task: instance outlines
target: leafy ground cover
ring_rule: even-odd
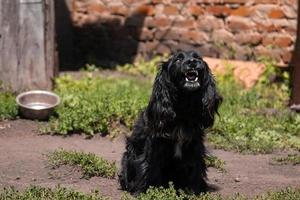
[[[210,144],[217,148],[242,152],[261,153],[267,153],[271,152],[275,149],[291,149],[300,150],[300,115],[292,112],[287,107],[287,102],[289,98],[288,79],[287,73],[283,73],[272,65],[274,64],[268,59],[263,60],[267,67],[265,74],[256,86],[247,90],[234,81],[229,65],[228,73],[222,74],[216,74],[217,84],[220,91],[224,98],[224,101],[219,111],[220,116],[216,118],[215,126],[208,133],[208,140]],[[120,124],[125,126],[130,129],[140,110],[146,106],[148,101],[151,90],[151,83],[159,65],[160,59],[156,58],[150,62],[140,61],[136,64],[119,67],[116,70],[135,75],[139,77],[152,77],[150,78],[133,78],[89,76],[84,76],[80,79],[76,79],[69,76],[62,76],[56,79],[55,91],[62,97],[62,103],[56,110],[55,114],[50,120],[47,127],[43,128],[43,132],[65,135],[75,133],[84,133],[91,136],[97,133],[116,135]],[[0,119],[6,119],[15,118],[17,114],[17,108],[14,101],[14,96],[10,94],[0,92],[0,101],[3,102],[0,106]],[[269,81],[275,80],[277,75],[283,81],[279,82]]]
[[[208,167],[212,167],[216,169],[217,169],[222,172],[226,172],[225,167],[225,163],[226,165],[225,161],[222,160],[216,156],[212,155],[208,155],[205,160],[206,166]]]
[[[56,79],[56,85],[55,92],[59,94],[62,100],[62,104],[56,109],[56,116],[51,118],[48,128],[44,131],[63,135],[78,132],[83,132],[89,135],[92,135],[97,132],[101,132],[103,134],[113,131],[111,126],[115,122],[119,122],[130,128],[134,120],[140,111],[146,104],[150,91],[150,83],[144,83],[137,80],[131,79],[117,78],[85,77],[79,80],[75,80],[69,76],[63,76]]]
[[[230,150],[235,150],[240,152],[267,153],[277,149],[292,148],[300,151],[300,115],[292,112],[287,108],[287,104],[289,96],[289,91],[286,82],[270,82],[268,77],[277,75],[275,71],[271,69],[274,67],[267,64],[266,74],[262,77],[259,83],[254,87],[248,90],[243,89],[239,84],[234,81],[230,73],[217,77],[219,89],[224,98],[224,102],[220,109],[220,117],[217,118],[215,125],[208,135],[208,139],[215,148],[220,148]],[[285,72],[281,77],[286,77]]]
[[[182,192],[178,194],[178,193],[174,188],[172,184],[170,184],[169,188],[153,188],[153,187],[147,190],[146,193],[140,195],[136,198],[127,195],[124,196],[123,200],[158,200],[162,199],[167,200],[183,200],[187,199],[192,200],[250,200],[250,199],[241,195],[236,195],[232,197],[224,198],[219,195],[214,195],[207,193],[208,194],[198,195],[200,196],[186,194]],[[255,200],[281,200],[283,199],[296,200],[300,198],[300,188],[293,189],[291,188],[287,188],[285,189],[280,191],[274,192],[269,192],[251,199]]]
[[[287,164],[291,164],[296,165],[300,164],[300,154],[290,154],[284,157],[278,157],[274,158],[274,161],[278,164],[284,165]]]
[[[11,187],[9,188],[5,188],[0,191],[0,200],[7,200],[11,199],[18,200],[36,200],[40,199],[57,200],[107,200],[110,198],[103,197],[98,191],[94,191],[90,193],[84,193],[58,186],[53,189],[36,186],[31,186],[21,192]],[[178,193],[174,188],[171,183],[169,188],[151,188],[147,190],[147,192],[136,197],[133,197],[128,194],[123,194],[122,200],[182,200],[186,199],[193,200],[251,200],[248,198],[244,197],[241,195],[236,195],[233,197],[223,198],[219,195],[206,194],[197,196],[195,195],[190,195],[183,193]],[[254,200],[280,200],[285,199],[292,200],[296,200],[300,199],[300,188],[287,188],[280,191],[274,191],[252,198]]]
[[[0,120],[8,119],[12,119],[16,118],[17,114],[18,114],[18,110],[17,105],[15,101],[15,96],[12,94],[8,92],[2,92],[0,89]]]
[[[53,189],[36,186],[30,186],[23,191],[19,191],[12,187],[6,188],[5,188],[1,191],[0,192],[0,200],[42,200],[40,199],[49,200],[107,200],[110,198],[105,198],[98,193],[98,191],[95,191],[89,194],[84,193],[58,186]]]
[[[92,153],[87,153],[75,151],[67,151],[63,149],[62,149],[54,151],[48,154],[47,155],[48,160],[52,166],[57,167],[61,166],[62,165],[66,165],[79,166],[83,171],[84,176],[88,178],[94,176],[99,176],[107,178],[114,178],[117,172],[117,168],[115,163],[114,162],[112,163]]]

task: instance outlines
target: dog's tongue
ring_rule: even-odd
[[[197,78],[197,74],[194,72],[187,72],[186,74],[186,78],[189,80],[195,80]]]

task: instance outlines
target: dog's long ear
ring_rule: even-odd
[[[218,94],[216,86],[215,80],[206,62],[204,62],[206,66],[206,70],[207,70],[203,78],[203,82],[205,90],[202,97],[203,111],[203,124],[204,128],[207,128],[212,126],[214,122],[214,116],[217,112],[218,115],[218,109],[221,103],[223,98]]]
[[[160,128],[164,126],[167,121],[174,119],[176,114],[175,113],[173,109],[173,104],[175,97],[174,98],[175,91],[174,93],[175,88],[171,82],[168,70],[171,61],[169,60],[168,62],[164,62],[161,67],[160,70],[157,75],[154,82],[152,93],[150,101],[146,111],[149,118],[155,124],[153,124],[156,128]]]

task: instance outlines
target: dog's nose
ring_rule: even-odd
[[[197,60],[196,60],[192,58],[192,59],[187,60],[185,63],[188,67],[195,68],[196,68],[197,64]]]

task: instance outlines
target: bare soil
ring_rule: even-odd
[[[120,199],[122,192],[119,188],[117,178],[113,179],[107,179],[99,177],[94,177],[90,179],[83,178],[80,169],[68,166],[64,166],[54,169],[48,164],[45,154],[60,148],[68,150],[75,150],[95,153],[100,156],[111,161],[116,161],[119,166],[122,153],[124,150],[124,138],[120,137],[112,141],[107,137],[96,136],[91,139],[87,139],[82,135],[75,135],[64,137],[60,136],[40,135],[38,129],[38,123],[33,121],[19,119],[14,121],[4,121],[0,122],[0,188],[8,186],[14,186],[18,189],[22,189],[31,185],[38,185],[46,187],[54,187],[58,184],[81,191],[87,192],[97,189],[105,196],[109,196],[113,199]],[[221,172],[209,167],[208,174],[209,183],[217,189],[212,193],[219,193],[224,196],[231,196],[236,193],[240,193],[249,197],[252,197],[270,190],[276,190],[290,186],[295,187],[300,185],[300,165],[274,165],[272,161],[272,157],[285,155],[291,152],[280,152],[264,155],[247,155],[208,148],[210,153],[217,156],[226,162],[225,168],[227,172]]]

